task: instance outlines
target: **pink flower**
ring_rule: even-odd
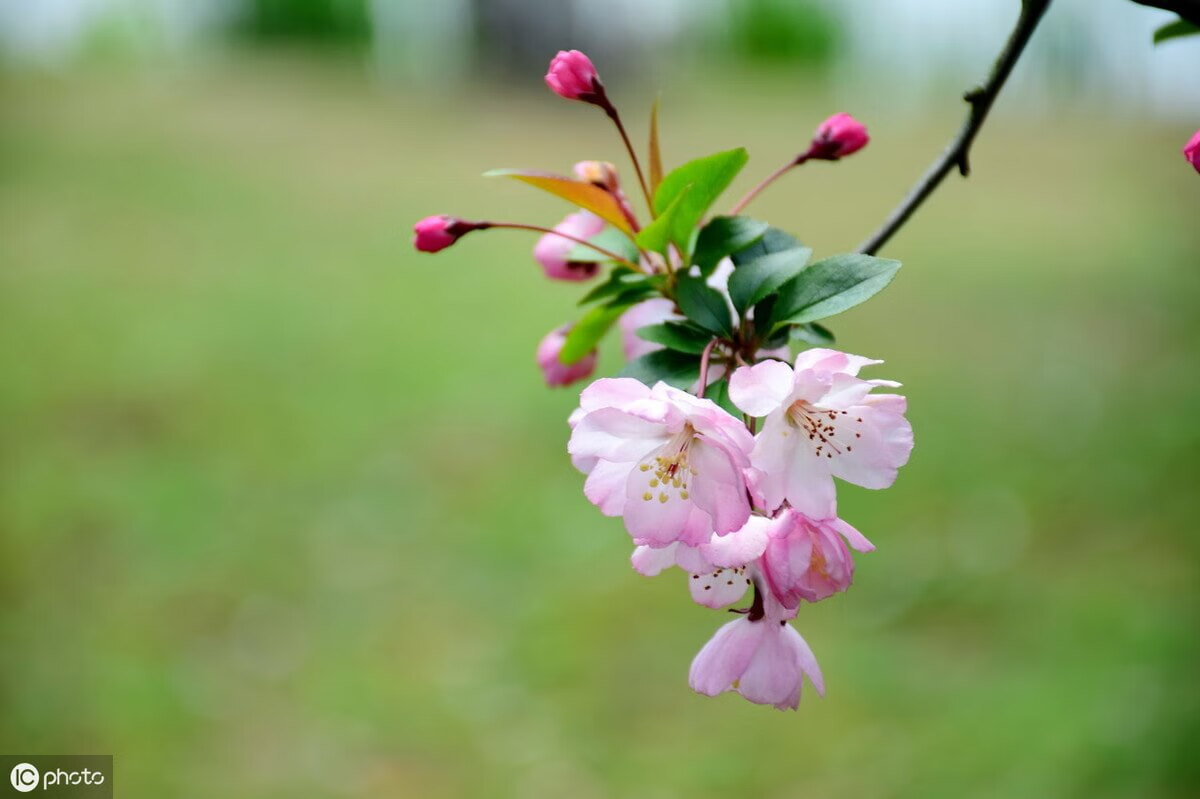
[[[689,575],[688,583],[690,594],[697,603],[710,608],[720,608],[739,600],[750,586],[755,562],[762,554],[768,543],[768,530],[772,520],[752,515],[741,529],[723,536],[713,535],[708,542],[694,547],[677,541],[658,549],[643,545],[636,547],[631,557],[631,562],[635,570],[646,576],[654,576],[670,566],[678,566]]]
[[[546,384],[552,387],[566,386],[591,375],[596,366],[597,354],[595,350],[573,364],[564,364],[559,358],[571,326],[565,326],[551,331],[539,343],[536,354],[537,363],[543,372]]]
[[[597,262],[568,260],[570,252],[577,246],[577,242],[562,236],[547,233],[542,236],[535,245],[533,252],[535,258],[542,266],[547,276],[553,279],[572,281],[582,281],[595,276],[599,268]],[[552,229],[559,232],[585,240],[599,233],[605,226],[605,222],[599,217],[587,211],[580,211],[569,215]]]
[[[1196,132],[1187,143],[1183,149],[1184,156],[1193,166],[1200,173],[1200,129]]]
[[[854,528],[840,519],[813,520],[791,508],[785,508],[769,526],[767,543],[760,562],[760,569],[771,592],[785,608],[796,609],[801,601],[816,602],[848,588],[853,579],[854,563],[846,543],[861,552],[874,551],[874,546]]]
[[[582,392],[568,447],[573,463],[588,476],[584,494],[607,516],[622,516],[635,543],[663,547],[677,540],[694,546],[708,542],[713,532],[723,535],[741,529],[751,513],[746,474],[753,440],[743,424],[711,401],[698,398],[659,382],[652,389],[631,378],[599,379]]]
[[[824,694],[823,677],[815,657],[806,642],[787,621],[795,613],[780,606],[769,595],[757,598],[748,615],[722,626],[694,658],[689,673],[689,686],[698,693],[712,697],[732,689],[753,703],[774,705],[778,709],[796,709],[800,700],[802,678],[806,674],[820,696]]]
[[[425,217],[414,225],[414,236],[413,243],[415,248],[420,251],[434,253],[453,245],[462,235],[485,226],[481,224],[465,222],[454,217],[443,215]]]
[[[752,462],[759,475],[757,488],[762,491],[767,512],[776,509],[785,500],[813,520],[836,517],[834,477],[875,490],[893,484],[899,467],[907,462],[913,445],[912,429],[905,417],[906,399],[898,394],[870,394],[875,387],[900,385],[891,381],[858,379],[861,367],[882,362],[818,347],[800,353],[793,368],[780,361],[768,361],[736,370],[730,380],[730,399],[747,414],[766,419],[753,447]]]
[[[550,89],[565,99],[596,103],[603,95],[603,87],[599,80],[597,71],[588,57],[579,50],[559,51],[550,63],[545,80]]]
[[[833,115],[820,124],[815,133],[808,155],[811,159],[836,160],[862,149],[868,143],[869,139],[866,127],[849,114],[842,112]]]

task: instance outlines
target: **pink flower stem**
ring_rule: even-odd
[[[621,264],[638,271],[643,271],[639,265],[613,252],[581,238],[545,227],[519,223],[495,222],[485,222],[478,225],[476,229],[500,228],[522,230],[554,235],[567,239],[587,247]]]
[[[737,215],[768,186],[791,169],[806,162],[810,156],[810,151],[796,157],[771,173],[737,202],[730,211],[730,215]]]
[[[719,339],[713,338],[706,346],[701,355],[701,360],[699,380],[699,388],[697,394],[698,398],[704,398],[707,382],[709,363],[714,346],[718,343]]]
[[[617,128],[626,149],[630,157],[651,217],[655,218],[655,211],[653,201],[638,158],[615,106],[604,97],[601,107]]]

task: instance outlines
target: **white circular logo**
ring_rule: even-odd
[[[20,792],[29,792],[33,790],[38,786],[40,778],[39,772],[33,765],[26,763],[20,763],[13,768],[10,774],[10,780],[13,788]]]

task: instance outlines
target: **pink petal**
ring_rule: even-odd
[[[622,514],[626,503],[626,487],[632,467],[630,462],[614,462],[599,460],[593,467],[585,482],[584,491],[586,497],[606,516],[618,516]]]
[[[712,608],[721,608],[740,600],[751,586],[751,582],[742,569],[722,568],[711,567],[701,572],[694,572],[689,575],[688,582],[689,590],[694,601],[701,605]]]
[[[739,679],[753,657],[766,625],[751,623],[743,618],[728,623],[721,627],[694,658],[689,671],[689,686],[697,693],[714,696],[731,689],[734,681]]]
[[[742,367],[734,371],[729,381],[729,395],[734,404],[744,412],[752,416],[759,417],[765,416],[782,406],[790,398],[794,385],[793,371],[785,362],[768,360],[750,367]]]
[[[690,479],[690,495],[695,504],[711,517],[714,530],[719,534],[730,533],[739,529],[745,524],[751,513],[742,471],[731,459],[726,451],[702,439],[698,439],[690,446],[689,463],[694,472]]]
[[[793,645],[786,631],[796,632],[788,625],[764,619],[756,623],[765,627],[759,647],[739,680],[738,692],[751,702],[774,705],[782,709],[788,708],[795,709],[799,701],[798,685],[801,679],[801,672]]]
[[[759,558],[767,547],[768,537],[768,529],[772,527],[773,521],[762,516],[753,515],[749,517],[744,525],[738,530],[723,536],[714,535],[709,543],[700,547],[700,551],[707,560],[716,566],[728,568],[739,568]]]

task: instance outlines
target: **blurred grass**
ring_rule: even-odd
[[[1076,114],[1053,119],[1001,113],[977,144],[971,181],[950,181],[887,250],[907,264],[887,293],[834,323],[842,348],[888,359],[878,375],[905,381],[918,441],[912,462],[886,495],[842,488],[842,514],[876,541],[851,592],[804,611],[797,621],[827,673],[828,698],[807,695],[797,715],[689,693],[687,663],[724,617],[690,604],[680,574],[645,581],[627,568],[628,537],[586,503],[563,451],[574,392],[544,390],[531,355],[543,331],[571,317],[576,288],[543,282],[519,234],[472,238],[433,260],[409,251],[410,222],[432,212],[556,222],[565,209],[518,186],[477,178],[486,167],[528,165],[564,171],[580,157],[621,158],[599,114],[540,95],[392,93],[370,88],[353,71],[290,60],[233,61],[191,71],[0,78],[6,112],[0,124],[0,601],[0,742],[8,751],[115,752],[121,793],[150,796],[281,796],[862,797],[1195,796],[1198,774],[1196,462],[1199,183],[1177,152],[1187,132]],[[949,135],[954,119],[895,120],[887,108],[854,108],[872,126],[872,147],[836,167],[818,163],[768,191],[754,210],[826,253],[850,248],[878,221]],[[754,156],[737,192],[794,150],[832,106],[819,90],[715,80],[665,86],[664,151],[669,162],[744,143]],[[639,130],[650,88],[621,93]]]

